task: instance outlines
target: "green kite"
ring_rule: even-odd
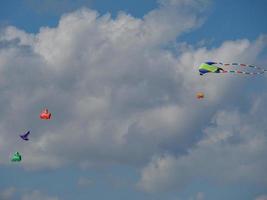
[[[16,153],[12,156],[11,161],[14,162],[20,162],[22,159],[22,157],[19,152],[14,152]]]

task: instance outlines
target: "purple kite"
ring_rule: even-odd
[[[22,135],[19,136],[24,140],[27,141],[30,140],[28,138],[28,134],[29,136],[30,132],[29,130],[26,134]]]

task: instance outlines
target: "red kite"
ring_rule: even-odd
[[[45,110],[41,112],[40,117],[41,119],[48,120],[51,118],[51,113],[47,111],[49,110],[47,109],[45,109]]]

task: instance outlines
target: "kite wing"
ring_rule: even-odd
[[[22,156],[18,153],[20,152],[17,152],[12,156],[11,161],[14,162],[20,162],[22,160]]]
[[[22,135],[19,136],[24,140],[29,140],[28,137],[28,136],[30,133],[30,132],[29,130],[26,134]]]
[[[51,113],[47,110],[49,109],[46,109],[42,111],[40,115],[40,118],[43,119],[47,120],[51,118]]]
[[[27,138],[30,133],[30,131],[28,131],[25,135]]]

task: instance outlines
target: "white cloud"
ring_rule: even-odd
[[[23,194],[21,200],[59,200],[59,198],[55,197],[50,197],[43,194],[39,191],[37,190],[35,190],[33,191],[28,194]]]
[[[203,192],[199,192],[198,194],[197,192],[196,199],[197,200],[204,200],[205,198],[205,196]]]
[[[203,192],[199,192],[195,195],[196,196],[189,199],[190,200],[205,200],[205,194]]]
[[[256,120],[254,115],[244,114],[234,111],[220,111],[215,116],[212,125],[204,130],[205,136],[192,148],[188,150],[186,154],[177,157],[169,155],[157,157],[142,171],[142,178],[138,185],[145,190],[150,192],[166,190],[177,188],[181,189],[199,177],[204,177],[209,180],[222,184],[243,181],[247,182],[267,185],[266,169],[267,165],[267,161],[264,156],[267,151],[267,144],[266,125],[267,116],[262,116]]]
[[[21,151],[23,158],[22,164],[28,168],[35,168],[58,167],[67,163],[73,162],[84,166],[96,163],[107,163],[114,162],[136,164],[142,163],[150,157],[154,151],[159,151],[161,140],[169,141],[178,134],[176,129],[185,128],[184,124],[178,124],[174,122],[188,119],[195,113],[187,111],[185,105],[175,105],[180,98],[181,90],[178,85],[183,82],[181,73],[177,73],[178,60],[168,50],[163,50],[158,46],[175,39],[178,34],[195,26],[197,19],[193,16],[199,12],[177,12],[184,8],[191,9],[191,4],[171,9],[164,5],[146,15],[143,20],[135,18],[124,13],[120,13],[116,19],[111,19],[109,15],[100,16],[97,12],[87,9],[83,9],[64,15],[56,28],[42,28],[38,34],[28,34],[13,27],[8,27],[3,33],[0,38],[6,45],[0,50],[1,92],[1,108],[3,119],[1,126],[2,131],[0,142],[4,140],[5,157],[0,160],[1,163],[7,163],[12,151]],[[44,107],[48,107],[53,114],[53,118],[50,122],[44,123],[37,118],[38,114]],[[28,129],[32,129],[31,142],[25,143],[17,142],[17,135]],[[167,31],[172,35],[166,35],[166,21],[157,21],[162,15],[166,15],[166,20],[178,20],[180,24],[172,25],[173,29]],[[150,134],[155,135],[156,143],[151,142]],[[183,19],[193,17],[189,25],[187,20]],[[72,145],[76,148],[65,148]]]
[[[16,192],[16,189],[13,187],[9,187],[11,188],[8,188],[4,190],[0,191],[0,199],[3,200],[9,200],[13,199],[14,196]]]
[[[254,200],[267,200],[267,195],[262,195],[258,197]]]
[[[56,197],[52,197],[44,194],[38,190],[28,191],[23,191],[14,187],[10,187],[4,190],[0,191],[0,199],[3,200],[12,200],[16,199],[25,200],[58,200],[60,199]]]
[[[78,185],[82,187],[88,187],[94,184],[94,180],[93,182],[91,179],[84,177],[80,177],[78,180]]]

